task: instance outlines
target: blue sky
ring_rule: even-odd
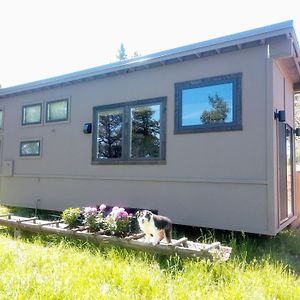
[[[293,0],[278,1],[270,0],[261,1],[255,0],[250,1],[230,0],[225,1],[173,0],[129,0],[125,1],[117,0],[104,1],[97,0],[0,0],[0,84],[5,87],[51,77],[110,63],[116,60],[117,49],[123,41],[129,57],[136,51],[144,55],[251,29],[293,19],[298,39],[300,34],[300,24],[299,1]]]
[[[225,122],[232,122],[232,86],[231,82],[226,84],[222,84],[211,86],[207,86],[198,88],[188,89],[182,91],[182,116],[183,114],[182,123],[183,126],[194,125],[198,125],[202,123],[200,117],[205,110],[210,111],[212,108],[209,103],[208,98],[209,96],[213,97],[217,94],[226,102],[229,109],[230,109]]]

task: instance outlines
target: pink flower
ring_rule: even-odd
[[[128,217],[128,213],[126,212],[124,208],[115,208],[117,209],[113,209],[112,214],[115,219],[119,218]]]
[[[118,211],[119,209],[120,208],[116,206],[114,207],[113,207],[112,211]]]
[[[101,210],[99,211],[104,211],[106,209],[106,205],[105,204],[101,204],[99,208]]]
[[[85,207],[84,209],[84,213],[87,214],[93,214],[97,213],[97,209],[94,207]]]
[[[118,218],[128,217],[128,213],[124,210],[122,211],[120,210],[117,215]]]

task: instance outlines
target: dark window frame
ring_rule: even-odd
[[[19,152],[19,156],[22,157],[40,157],[41,155],[41,140],[37,139],[35,140],[24,140],[20,141]],[[28,144],[30,143],[38,143],[39,149],[39,150],[38,154],[26,154],[22,153],[22,145],[24,144]]]
[[[235,73],[231,74],[206,78],[201,79],[175,83],[175,134],[192,133],[199,133],[212,132],[227,131],[242,130],[242,73]],[[182,125],[182,92],[189,89],[205,87],[223,84],[227,83],[232,83],[233,89],[233,96],[232,103],[233,111],[232,118],[233,118],[232,122],[220,123],[209,124],[189,125]]]
[[[93,123],[92,146],[92,164],[166,164],[166,103],[167,97],[157,97],[159,98],[154,98],[114,104],[104,105],[93,107]],[[130,158],[131,133],[131,108],[142,106],[146,106],[149,105],[160,105],[160,153],[159,157],[155,158]],[[111,110],[114,109],[121,109],[123,113],[122,136],[122,158],[115,158],[101,159],[97,158],[97,117],[99,112],[104,111]]]
[[[46,101],[45,110],[45,123],[51,123],[64,122],[69,121],[69,115],[70,103],[70,99],[68,98],[59,98],[54,100]],[[52,120],[49,119],[48,110],[49,105],[54,104],[52,103],[57,103],[59,102],[67,102],[67,114],[65,118],[56,119]]]
[[[42,124],[43,106],[44,105],[40,102],[41,103],[37,103],[25,105],[22,106],[22,126],[37,125]],[[34,106],[39,106],[40,108],[40,120],[36,122],[24,122],[25,110],[26,109],[32,107],[36,107]]]
[[[2,108],[0,108],[0,111],[2,115],[2,118],[0,124],[0,132],[3,131],[4,125],[4,109]]]

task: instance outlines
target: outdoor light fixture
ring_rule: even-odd
[[[296,136],[300,136],[300,128],[295,128],[294,132]]]
[[[86,134],[90,134],[92,131],[92,123],[85,123],[83,126],[83,133]]]
[[[285,122],[286,118],[285,117],[285,110],[281,110],[279,111],[276,110],[275,114],[274,112],[274,117],[276,120],[277,118],[279,122]]]

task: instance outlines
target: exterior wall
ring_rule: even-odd
[[[57,209],[103,203],[131,207],[158,209],[159,213],[167,215],[176,223],[182,224],[269,234],[274,234],[268,225],[269,173],[267,138],[269,133],[266,125],[267,105],[266,97],[267,45],[247,49],[140,71],[118,76],[12,97],[1,100],[1,105],[4,109],[4,129],[1,136],[3,144],[1,190],[1,203],[35,207],[37,198],[42,209]],[[92,107],[100,105],[152,98],[167,96],[167,135],[166,150],[167,161],[165,165],[91,165],[92,135],[82,134],[83,123],[92,122]],[[174,134],[174,83],[240,72],[242,73],[242,122],[243,130],[239,131],[181,134]],[[68,123],[21,127],[21,105],[64,97],[71,96],[71,119]],[[42,137],[42,158],[19,158],[19,143],[21,139]],[[7,176],[6,161],[14,161],[13,176]]]

